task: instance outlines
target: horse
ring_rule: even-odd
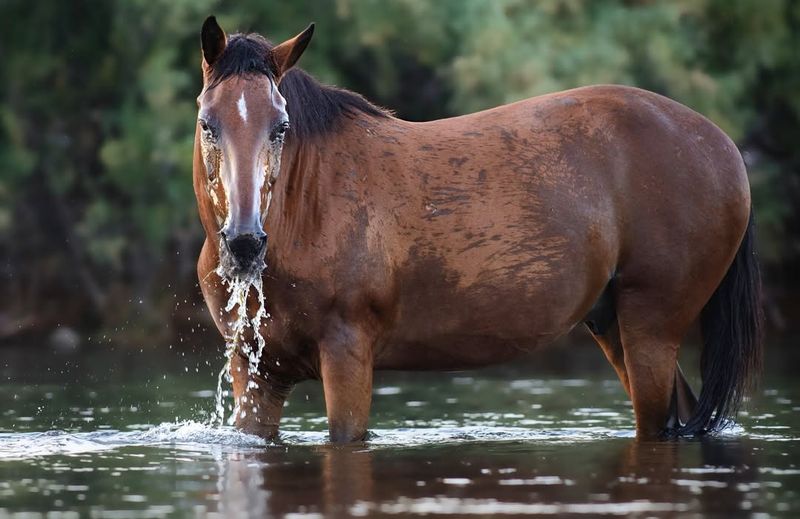
[[[628,86],[596,85],[540,96],[468,115],[426,122],[405,122],[353,92],[322,84],[295,65],[313,37],[314,25],[276,46],[257,34],[226,34],[212,15],[201,28],[203,90],[199,96],[193,167],[194,190],[206,238],[197,264],[202,293],[221,335],[230,338],[236,315],[227,302],[230,282],[250,278],[262,284],[270,315],[239,335],[230,359],[236,428],[269,439],[277,439],[283,404],[296,383],[314,378],[323,384],[330,438],[333,443],[359,441],[367,436],[374,370],[462,370],[511,361],[585,324],[619,378],[636,414],[636,437],[643,440],[705,433],[726,427],[758,372],[761,358],[761,294],[749,185],[743,160],[732,139],[705,117],[661,95]],[[696,397],[676,361],[685,333],[698,320],[702,328],[701,393]],[[250,315],[259,310],[255,291],[239,305]],[[266,344],[254,370],[251,355],[260,336]]]

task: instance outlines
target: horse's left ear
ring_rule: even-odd
[[[290,69],[294,66],[308,45],[313,35],[315,25],[312,22],[305,30],[296,36],[274,47],[271,51],[271,55],[276,67],[276,75],[278,80]]]

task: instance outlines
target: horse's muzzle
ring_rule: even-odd
[[[233,260],[232,265],[235,274],[252,272],[260,268],[263,264],[263,259],[267,243],[267,236],[263,232],[258,234],[250,233],[239,234],[231,237],[222,236],[225,247]]]

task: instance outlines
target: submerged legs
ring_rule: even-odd
[[[372,391],[373,364],[372,343],[365,332],[357,328],[342,324],[332,327],[320,345],[320,369],[324,390],[331,442],[339,443],[363,440],[367,433]]]
[[[675,364],[670,411],[666,422],[661,425],[662,429],[672,429],[686,423],[693,414],[697,403],[697,399],[677,362]],[[607,359],[617,374],[623,387],[629,398],[633,399],[625,354],[619,330],[619,326],[615,323],[604,335],[591,334],[603,351]],[[640,386],[646,382],[639,382]]]
[[[236,404],[235,409],[235,424],[237,428],[247,433],[256,435],[271,440],[277,438],[279,425],[284,403],[292,388],[292,384],[280,381],[274,376],[256,377],[248,374],[248,360],[235,352],[231,360],[231,373],[233,380],[233,392]]]
[[[676,362],[679,345],[678,342],[661,339],[656,335],[632,326],[614,324],[605,335],[593,335],[616,372],[626,392],[632,401],[636,418],[637,437],[641,439],[651,439],[659,437],[670,422],[671,403],[679,375]]]
[[[673,308],[665,307],[665,296],[653,289],[645,291],[634,291],[622,292],[618,302],[619,340],[623,355],[625,371],[630,385],[630,394],[636,418],[636,430],[638,439],[654,439],[667,434],[687,421],[694,411],[696,401],[690,387],[677,363],[677,358],[681,340],[693,318],[693,312],[681,312],[678,304]]]
[[[625,365],[630,378],[631,397],[635,413],[637,438],[642,439],[654,439],[659,437],[668,424],[675,378],[676,360],[679,343],[643,333],[632,331],[628,334],[623,330],[622,334],[625,353]]]

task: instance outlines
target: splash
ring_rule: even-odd
[[[231,361],[237,349],[248,358],[248,381],[245,392],[235,403],[231,415],[228,419],[228,424],[232,425],[237,415],[246,416],[246,411],[240,409],[240,404],[248,402],[249,391],[260,388],[254,380],[255,376],[266,377],[258,370],[266,343],[261,331],[261,326],[270,316],[266,309],[261,275],[229,279],[218,269],[218,274],[227,286],[229,298],[224,310],[227,315],[232,315],[234,320],[230,323],[230,334],[225,337],[225,363],[218,376],[215,404],[215,411],[212,417],[212,423],[218,425],[225,423],[225,408],[223,400],[227,393],[223,388],[225,382],[232,384]],[[249,318],[247,300],[253,288],[257,304],[257,309],[253,316]],[[248,328],[252,329],[255,343],[246,340],[245,333]]]

